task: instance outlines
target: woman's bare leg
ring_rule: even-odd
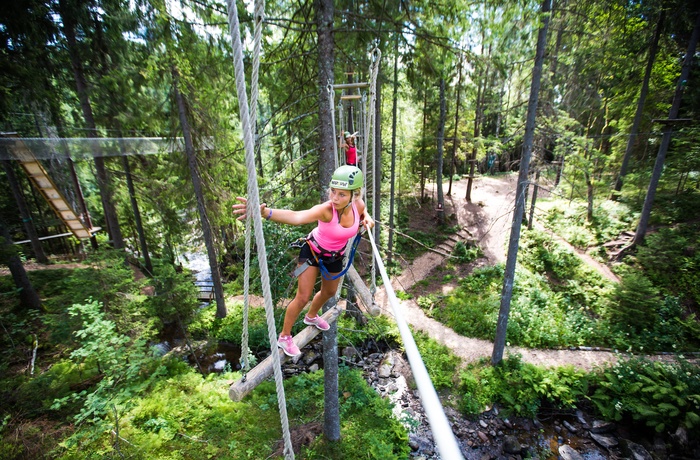
[[[307,316],[310,318],[316,317],[319,311],[326,302],[327,301],[336,294],[338,285],[340,281],[340,278],[333,280],[327,280],[323,277],[320,291],[316,293],[313,299]],[[330,273],[331,277],[336,275],[336,273]]]
[[[283,327],[281,335],[291,335],[292,328],[298,317],[301,312],[307,304],[313,292],[315,282],[319,271],[318,267],[309,266],[298,277],[297,291],[294,298],[287,307],[285,314]]]

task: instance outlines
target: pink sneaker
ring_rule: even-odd
[[[303,320],[304,324],[314,326],[321,331],[325,331],[329,330],[330,326],[321,316],[317,316],[313,318],[309,318],[306,314]]]
[[[294,357],[302,353],[300,350],[295,344],[292,336],[286,336],[280,335],[278,341],[278,347],[282,349],[287,356]]]

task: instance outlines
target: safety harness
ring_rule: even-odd
[[[343,257],[345,251],[330,251],[323,248],[317,243],[312,234],[298,239],[291,243],[289,247],[301,248],[306,244],[308,245],[314,258],[318,265],[324,279],[329,280],[334,280],[339,278],[346,273],[353,262],[355,253],[361,239],[362,232],[358,232],[353,241],[350,253],[346,267],[339,273],[334,276],[330,275],[322,260],[319,256],[327,258],[330,263],[334,262]],[[299,276],[312,264],[311,259],[308,259],[298,267],[293,273],[295,277]]]

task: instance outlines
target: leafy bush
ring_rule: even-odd
[[[700,248],[697,243],[698,233],[700,233],[700,226],[695,225],[680,225],[673,228],[663,228],[658,231],[647,236],[644,245],[640,245],[637,249],[637,261],[654,285],[674,295],[688,299],[700,306]]]
[[[545,274],[551,278],[554,283],[568,280],[575,277],[582,263],[579,257],[568,250],[563,249],[552,237],[542,232],[536,231],[529,231],[524,233],[521,242],[520,249],[518,253],[520,261],[531,269],[534,273]]]
[[[604,418],[619,421],[625,416],[630,416],[635,420],[653,428],[658,432],[673,432],[680,425],[691,431],[700,427],[700,372],[697,366],[684,361],[674,364],[669,364],[641,359],[631,359],[597,372],[591,381],[595,389],[590,398]]]
[[[242,340],[243,324],[243,303],[234,303],[233,307],[229,309],[227,316],[222,319],[214,319],[211,328],[211,334],[215,339],[240,344]],[[270,349],[270,345],[265,308],[249,308],[248,315],[248,323],[249,347],[255,354]],[[275,315],[277,319],[275,323],[279,324],[284,314],[284,310],[280,309],[276,309]],[[213,305],[204,310],[212,311],[216,308]],[[212,312],[209,316],[213,316]]]
[[[225,391],[230,380],[237,378],[237,373],[219,375],[211,374],[206,378],[184,368],[169,378],[160,379],[149,392],[136,399],[131,406],[117,406],[103,418],[104,429],[87,437],[85,426],[57,451],[55,457],[62,459],[78,459],[116,457],[143,459],[162,458],[189,458],[194,460],[216,458],[238,459],[269,458],[281,436],[280,419],[274,382],[265,381],[249,396],[241,402],[232,402]],[[365,383],[360,372],[341,367],[339,371],[341,427],[341,441],[328,444],[321,435],[302,451],[300,458],[359,458],[392,459],[407,458],[409,451],[406,431],[392,416],[390,404]],[[323,371],[291,378],[284,381],[288,413],[291,429],[323,417]]]
[[[419,332],[415,337],[418,349],[424,362],[435,388],[440,389],[451,388],[454,384],[454,370],[460,363],[460,359],[452,353],[449,348],[439,343],[427,335]]]
[[[461,241],[456,243],[452,253],[453,256],[457,258],[458,263],[462,264],[466,264],[472,262],[482,256],[483,254],[480,247],[477,245],[468,245]]]
[[[544,402],[559,408],[573,408],[586,393],[588,388],[588,383],[585,372],[576,370],[571,366],[552,369],[546,369],[522,362],[520,355],[508,355],[498,366],[490,366],[484,361],[470,366],[460,374],[460,391],[463,397],[459,408],[469,414],[478,414],[482,407],[488,404],[498,403],[505,412],[528,417],[535,417]]]

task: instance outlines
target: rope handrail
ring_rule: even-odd
[[[236,85],[245,151],[245,160],[248,177],[248,190],[254,192],[248,196],[247,207],[247,215],[253,216],[253,224],[259,255],[259,266],[265,302],[265,308],[269,339],[274,366],[274,373],[277,396],[284,441],[284,455],[287,460],[294,459],[294,454],[287,413],[280,359],[277,350],[277,337],[274,310],[271,294],[265,242],[260,211],[260,201],[255,164],[255,149],[246,89],[242,46],[239,27],[239,22],[236,3],[232,0],[227,0],[228,19],[232,45]]]
[[[383,280],[387,296],[392,307],[394,315],[404,346],[405,350],[420,396],[424,410],[429,422],[434,439],[441,457],[445,459],[463,459],[463,456],[436,391],[431,380],[406,320],[398,307],[399,303],[387,273],[371,232],[367,232],[379,271]]]

